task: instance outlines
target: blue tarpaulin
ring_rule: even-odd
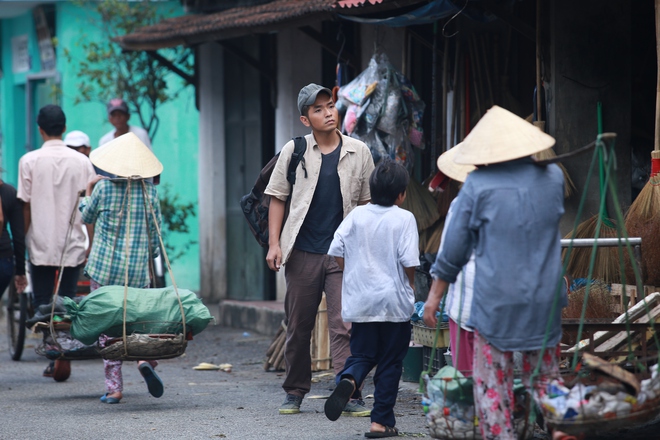
[[[391,27],[398,27],[427,24],[433,23],[441,19],[453,16],[463,9],[462,14],[476,21],[487,22],[495,20],[495,16],[470,6],[469,3],[480,3],[480,0],[465,0],[468,4],[467,6],[464,1],[440,0],[435,0],[410,12],[401,15],[385,18],[367,18],[356,16],[350,16],[339,14],[340,17],[347,20],[365,24],[383,25]]]

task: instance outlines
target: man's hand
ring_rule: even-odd
[[[26,275],[16,275],[14,278],[15,287],[16,287],[18,293],[22,293],[24,291],[27,286],[27,279]]]
[[[269,248],[266,259],[269,268],[278,273],[281,265],[282,257],[282,253],[280,245],[276,244],[277,245],[270,245]]]
[[[107,177],[102,175],[96,175],[88,182],[86,190],[86,196],[91,196],[94,187],[99,181],[103,179],[107,179]]]

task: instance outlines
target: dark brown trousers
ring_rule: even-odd
[[[286,376],[283,387],[286,393],[302,397],[309,392],[311,385],[311,356],[310,352],[311,334],[315,325],[317,310],[322,298],[322,293],[326,292],[328,322],[330,337],[330,350],[334,370],[336,374],[342,371],[346,360],[350,354],[350,324],[344,323],[341,317],[341,296],[342,272],[334,258],[327,255],[310,253],[294,249],[285,266],[285,276],[287,288],[285,300],[285,310],[287,321],[287,329],[285,353],[286,369]]]

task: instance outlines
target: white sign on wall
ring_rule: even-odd
[[[13,73],[22,73],[30,71],[30,57],[28,47],[28,34],[12,37],[12,67]]]

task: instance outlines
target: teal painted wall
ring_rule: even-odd
[[[99,138],[113,128],[108,121],[104,103],[99,102],[74,104],[81,79],[77,78],[75,62],[84,58],[79,44],[81,37],[90,40],[100,40],[99,19],[88,9],[69,2],[57,2],[56,7],[57,69],[61,75],[61,104],[67,116],[67,130],[82,130],[90,136],[93,147],[97,147]],[[198,154],[198,112],[195,108],[194,87],[188,86],[174,101],[159,108],[160,125],[156,137],[152,140],[153,150],[163,164],[164,171],[161,177],[161,185],[170,185],[170,192],[178,194],[181,202],[198,204],[197,162]],[[25,75],[12,75],[11,70],[11,37],[29,32],[34,72],[39,71],[35,31],[31,13],[15,18],[3,20],[0,31],[2,47],[2,63],[4,76],[0,83],[2,94],[0,116],[3,131],[2,152],[3,177],[10,183],[16,183],[18,160],[25,150],[25,122],[24,92],[19,85],[25,82]],[[178,286],[199,291],[199,248],[196,243],[180,258],[173,263],[173,272]],[[191,231],[188,235],[175,234],[170,237],[170,243],[176,247],[191,240],[199,241],[198,217],[192,217],[187,221]],[[158,4],[164,13],[183,14],[178,1],[167,1]],[[182,83],[176,75],[171,74],[167,81],[177,89]],[[68,48],[74,62],[69,63],[63,55],[63,48]],[[136,115],[129,121],[134,125],[140,125]]]

